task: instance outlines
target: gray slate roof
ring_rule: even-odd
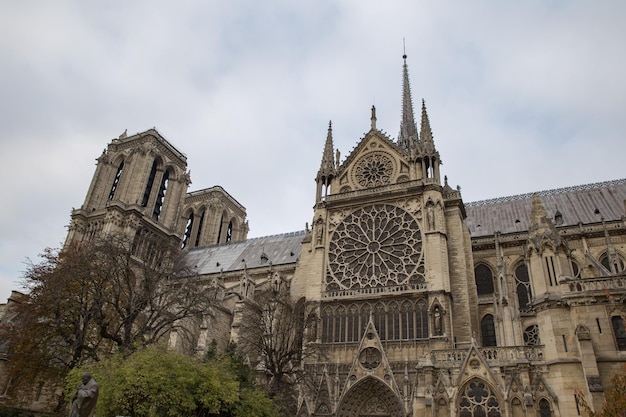
[[[617,180],[538,192],[474,202],[465,203],[467,217],[465,221],[470,231],[472,237],[491,235],[498,231],[502,233],[524,232],[528,230],[532,203],[532,195],[537,194],[542,202],[549,217],[553,219],[557,210],[561,212],[563,221],[562,226],[577,225],[580,221],[584,224],[600,222],[602,216],[606,221],[619,220],[624,216],[624,200],[626,200],[626,179]],[[599,214],[595,213],[597,207]]]
[[[242,270],[245,268],[252,268],[269,265],[270,261],[275,266],[293,263],[299,258],[301,251],[301,243],[305,235],[304,231],[295,232],[248,239],[247,241],[191,249],[185,256],[185,261],[188,266],[196,267],[199,275]],[[267,260],[263,259],[262,254],[266,254]]]

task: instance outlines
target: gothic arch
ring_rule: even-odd
[[[403,417],[405,414],[401,400],[391,389],[388,385],[378,378],[370,376],[368,376],[355,384],[343,395],[336,412],[336,417],[349,417],[370,416],[393,417]]]
[[[490,265],[484,262],[481,262],[476,265],[474,269],[477,292],[479,296],[484,295],[492,295],[494,292],[494,276],[493,270]]]
[[[487,381],[475,377],[466,382],[459,391],[457,402],[458,417],[481,417],[485,416],[494,417],[503,417],[503,408],[501,408],[502,401],[496,391]]]

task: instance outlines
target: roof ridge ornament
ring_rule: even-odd
[[[372,105],[371,112],[371,130],[376,130],[376,119],[377,121],[376,114],[376,109],[374,105]]]

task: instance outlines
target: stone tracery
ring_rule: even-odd
[[[327,291],[388,286],[397,286],[407,284],[417,284],[424,280],[424,266],[422,252],[422,239],[419,224],[411,214],[399,207],[386,204],[378,204],[358,209],[344,218],[334,231],[328,249],[329,265],[327,279]]]

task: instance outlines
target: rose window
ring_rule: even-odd
[[[354,173],[356,182],[363,187],[373,187],[383,185],[390,183],[394,168],[391,158],[383,153],[373,153],[361,159],[356,165]]]
[[[424,282],[424,264],[422,254],[422,239],[418,222],[412,215],[399,207],[383,204],[357,209],[345,218],[332,233],[328,251],[328,272],[326,282],[328,291],[388,286],[417,285]]]

